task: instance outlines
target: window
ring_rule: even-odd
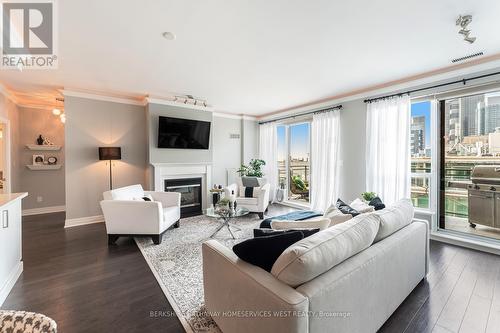
[[[277,126],[278,145],[278,166],[279,184],[282,191],[284,200],[292,203],[305,205],[309,205],[310,164],[310,122],[303,122],[294,124],[280,125]]]
[[[422,102],[412,103],[411,108],[410,146],[411,156],[411,197],[413,204],[416,208],[427,209],[431,209],[432,177],[432,165],[431,156],[432,152],[431,133],[431,101]]]
[[[484,237],[500,239],[500,220],[494,210],[500,211],[500,206],[494,202],[500,202],[500,194],[490,189],[496,186],[487,185],[471,188],[471,174],[475,166],[495,166],[500,165],[500,92],[494,92],[447,99],[440,101],[442,150],[441,155],[441,170],[444,180],[441,186],[440,207],[444,207],[440,212],[440,228]]]

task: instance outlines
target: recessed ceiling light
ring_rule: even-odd
[[[163,32],[162,35],[165,39],[170,40],[175,40],[176,36],[171,32],[166,31],[168,32]]]

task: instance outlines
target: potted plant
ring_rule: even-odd
[[[239,173],[240,177],[254,177],[261,178],[265,175],[264,174],[262,170],[262,166],[266,165],[265,161],[261,159],[253,159],[248,163],[250,164],[246,165],[242,164],[238,170],[237,169],[237,173]]]
[[[369,202],[376,197],[377,197],[377,194],[374,192],[363,192],[361,195],[365,202]]]
[[[242,177],[251,178],[255,178],[259,184],[262,184],[262,177],[264,177],[264,172],[262,171],[262,167],[267,164],[264,160],[258,159],[251,159],[249,164],[248,165],[242,164],[238,171],[237,171],[241,178]],[[248,185],[251,186],[256,186],[254,185]]]

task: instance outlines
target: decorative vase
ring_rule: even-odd
[[[44,141],[44,139],[41,134],[40,134],[38,138],[36,139],[37,145],[43,145]]]

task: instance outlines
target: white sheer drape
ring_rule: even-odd
[[[311,126],[311,180],[310,189],[311,209],[322,212],[332,204],[337,199],[339,178],[338,158],[339,148],[339,122],[340,114],[337,110],[314,114]]]
[[[391,204],[400,199],[410,197],[410,99],[408,95],[394,98],[385,99],[367,104],[367,117],[366,132],[367,136],[366,147],[366,190],[376,192],[386,204]]]
[[[263,168],[264,176],[270,184],[270,200],[274,201],[278,181],[278,177],[277,150],[277,129],[275,123],[269,123],[260,125],[259,148],[259,153],[260,159],[264,160],[266,164]]]

